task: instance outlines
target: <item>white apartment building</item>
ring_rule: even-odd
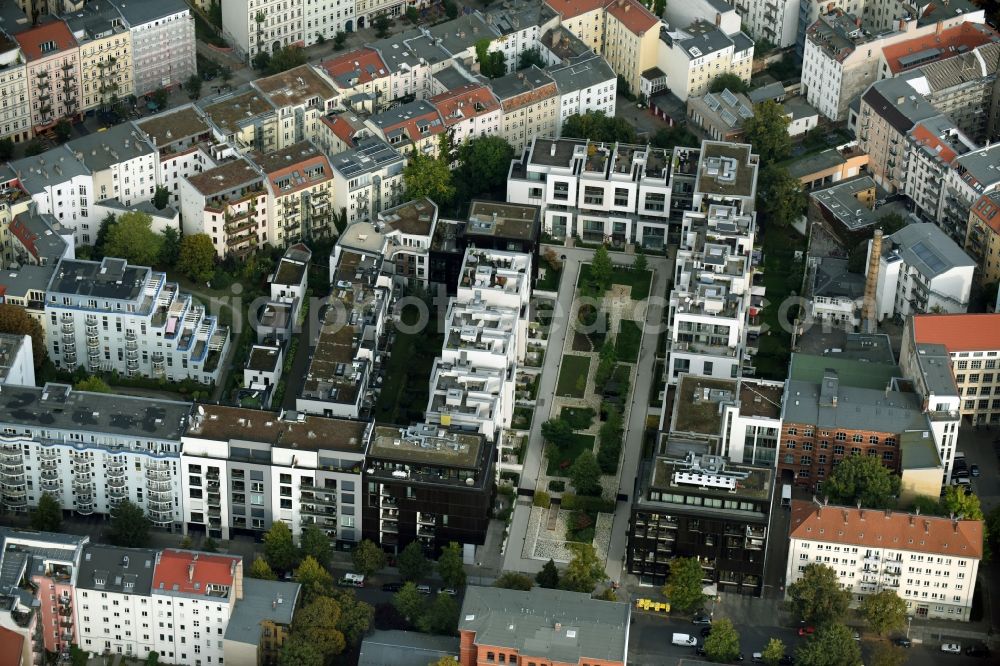
[[[342,247],[363,249],[373,241],[378,243],[378,236],[384,238],[381,251],[383,258],[382,271],[391,275],[396,284],[428,288],[430,272],[430,251],[438,219],[438,207],[431,199],[424,198],[404,203],[379,213],[373,229],[364,223],[353,225],[346,230],[339,242]],[[369,235],[370,239],[362,239],[362,235]]]
[[[361,541],[362,472],[365,444],[372,424],[286,411],[280,413],[213,405],[196,406],[183,440],[181,458],[184,498],[183,530],[226,540],[237,534],[264,534],[277,519],[286,522],[297,536],[305,525],[316,525],[340,544]]]
[[[134,122],[137,129],[156,149],[158,156],[156,183],[167,189],[170,195],[169,202],[176,209],[180,209],[180,185],[186,178],[216,167],[220,158],[220,150],[212,144],[213,136],[209,126],[192,105],[186,105]]]
[[[165,273],[157,273],[146,267],[131,266],[123,259],[106,258],[100,262],[64,260],[59,263],[46,291],[44,327],[49,356],[57,367],[73,370],[84,365],[91,372],[117,372],[128,377],[158,377],[173,381],[192,379],[207,385],[218,381],[220,366],[229,344],[229,331],[188,294],[181,293],[176,284],[167,282]]]
[[[527,304],[530,297],[531,256],[526,254],[482,249],[468,248],[464,258],[455,298],[451,300],[446,317],[445,337],[441,355],[435,360],[426,415],[427,422],[481,433],[491,440],[510,425],[513,416],[515,380],[518,363],[523,362],[527,341]]]
[[[615,116],[617,83],[617,75],[604,58],[591,52],[545,69],[555,82],[559,93],[560,102],[558,131],[561,135],[562,126],[570,115],[601,112],[610,117]]]
[[[942,198],[943,186],[956,158],[978,149],[977,145],[962,133],[947,116],[939,115],[920,122],[907,134],[905,151],[906,159],[905,179],[903,183],[903,191],[914,203],[915,212],[927,220],[936,221]],[[964,231],[964,226],[957,229],[945,229],[946,232],[957,233]]]
[[[331,195],[333,182],[332,169],[328,159],[309,141],[303,141],[271,153],[265,154],[254,153],[249,156],[265,177],[268,228],[264,238],[271,246],[282,248],[306,238],[315,240],[332,237],[336,231],[333,220],[335,212]]]
[[[886,317],[902,317],[929,312],[963,313],[967,310],[976,263],[936,225],[928,223],[913,223],[882,239],[876,299],[877,317],[879,321]],[[872,251],[873,242],[869,240],[869,256]]]
[[[283,256],[279,261],[275,271],[269,278],[271,300],[290,305],[293,317],[297,320],[306,297],[309,265],[313,254],[306,245],[296,244],[287,248]]]
[[[792,46],[796,44],[800,23],[800,11],[807,2],[800,0],[734,0],[735,7],[742,19],[744,29],[758,40],[765,39],[780,48]]]
[[[222,3],[222,31],[239,56],[249,61],[260,52],[271,54],[287,46],[304,43],[303,0],[228,0]],[[314,10],[312,14],[314,22],[317,14]]]
[[[36,506],[43,492],[54,493],[64,509],[81,515],[108,514],[118,502],[127,499],[143,507],[153,524],[160,527],[172,527],[181,522],[181,481],[178,468],[181,438],[191,407],[191,403],[77,391],[66,385],[48,383],[43,387],[5,385],[0,395],[0,446],[5,472],[2,478],[3,503],[8,510],[23,512]]]
[[[311,65],[302,65],[275,75],[254,80],[250,85],[254,90],[259,91],[275,109],[277,116],[276,122],[277,148],[283,148],[307,140],[314,140],[318,134],[321,118],[334,108],[338,94],[335,88]]]
[[[299,0],[303,5],[302,26],[302,35],[305,46],[310,46],[319,42],[321,37],[326,40],[330,40],[339,32],[352,32],[355,6],[355,0]]]
[[[754,42],[746,35],[738,30],[728,34],[723,29],[702,19],[686,26],[671,27],[670,32],[661,32],[656,67],[666,75],[666,87],[683,102],[690,97],[699,97],[707,93],[713,80],[721,74],[730,73],[749,83],[753,58]]]
[[[671,152],[646,146],[610,145],[570,139],[536,138],[529,146],[524,157],[513,160],[508,180],[507,200],[512,203],[539,205],[542,209],[542,230],[557,238],[577,236],[588,242],[604,242],[609,238],[618,243],[635,243],[647,248],[658,249],[665,247],[671,200],[670,176]]]
[[[0,334],[0,385],[7,384],[22,386],[35,386],[34,362],[31,337],[27,335]]]
[[[184,234],[208,234],[212,239],[217,254],[221,259],[230,255],[244,257],[268,243],[272,225],[270,219],[269,191],[265,185],[265,179],[256,166],[244,157],[220,163],[216,166],[181,179],[179,184],[180,206]]]
[[[1000,142],[957,156],[952,162],[952,168],[947,171],[937,214],[933,219],[955,239],[965,239],[968,235],[968,227],[970,214],[974,205],[982,195],[1000,190],[1000,170],[997,166],[1000,162]]]
[[[516,71],[521,55],[526,51],[538,47],[541,36],[548,30],[559,25],[559,18],[555,11],[546,3],[533,0],[508,0],[506,5],[494,5],[487,9],[484,16],[485,21],[501,35],[491,42],[490,51],[500,51],[504,53],[508,73]]]
[[[502,110],[499,102],[494,96],[490,88],[479,83],[467,83],[429,98],[428,102],[437,112],[444,127],[448,132],[454,146],[476,137],[498,135],[502,121]]]
[[[372,220],[380,212],[401,203],[404,188],[402,174],[406,159],[381,139],[372,137],[360,141],[356,149],[333,156],[331,160],[333,171],[333,197],[338,206],[347,209],[347,223]]]
[[[688,26],[699,19],[718,26],[728,34],[739,31],[741,27],[743,14],[737,12],[741,9],[723,0],[689,0],[681,3],[670,3],[663,12],[663,17],[671,29]]]
[[[740,382],[734,403],[724,405],[722,420],[727,426],[723,433],[721,455],[733,462],[775,467],[782,429],[781,407],[785,383],[772,381],[743,378]]]
[[[191,76],[197,74],[194,18],[188,5],[182,0],[130,0],[124,3],[115,2],[130,31],[132,48],[133,72],[132,78],[136,95],[143,95],[161,88],[170,88],[179,86]],[[222,5],[230,5],[228,1]]]
[[[9,138],[17,144],[30,139],[33,134],[30,103],[28,93],[28,82],[26,61],[24,55],[16,41],[9,39],[6,35],[0,34],[0,101],[0,138]]]
[[[834,569],[843,588],[851,592],[851,606],[858,606],[867,596],[888,589],[905,600],[908,614],[918,618],[968,621],[982,552],[983,522],[900,512],[821,505],[804,501],[792,500],[785,590],[800,579],[808,564],[821,564]]]
[[[516,154],[520,154],[537,136],[557,136],[561,128],[560,102],[559,91],[554,79],[545,71],[533,66],[527,69],[492,80],[491,85],[494,94],[500,102],[503,113],[499,134],[513,146]]]

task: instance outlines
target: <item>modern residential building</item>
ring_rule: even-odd
[[[224,406],[198,405],[183,436],[182,461],[184,498],[184,531],[226,540],[237,534],[263,535],[277,519],[287,523],[295,535],[306,525],[316,525],[338,543],[351,544],[362,539],[362,467],[371,424],[285,411],[279,413]]]
[[[27,65],[22,51],[18,43],[0,32],[0,96],[7,104],[0,109],[0,138],[8,138],[17,143],[24,142],[33,136],[31,109],[28,82]]]
[[[46,290],[45,317],[46,342],[49,356],[57,367],[71,369],[84,366],[91,372],[118,372],[127,377],[158,377],[173,381],[191,379],[208,385],[218,381],[221,362],[229,346],[229,331],[188,294],[180,292],[176,284],[167,282],[166,275],[144,267],[132,266],[122,259],[105,258],[101,262],[66,260],[60,262]]]
[[[61,118],[75,118],[81,111],[80,79],[81,75],[79,47],[66,23],[60,20],[54,20],[15,34],[14,38],[18,43],[27,63],[28,97],[30,101],[32,131],[36,133],[54,126]]]
[[[821,563],[834,569],[841,585],[851,593],[851,606],[857,606],[869,595],[885,590],[892,591],[905,600],[908,614],[920,618],[968,621],[982,552],[982,522],[893,511],[837,506],[792,500],[787,566],[785,581],[786,590],[801,578],[807,565]]]
[[[399,552],[414,540],[435,557],[450,542],[460,543],[465,561],[473,562],[475,547],[484,545],[494,494],[494,446],[480,434],[451,431],[433,424],[416,424],[407,428],[378,426],[371,430],[365,453],[363,516],[363,537],[374,541],[390,552]]]
[[[514,147],[515,155],[522,153],[535,137],[558,136],[561,129],[560,104],[559,90],[553,78],[546,72],[533,65],[532,67],[492,80],[491,87],[501,106],[503,114],[500,129],[500,136],[505,139]]]
[[[0,437],[4,458],[15,473],[8,475],[3,488],[5,509],[22,512],[37,505],[42,492],[54,493],[64,508],[82,515],[107,514],[121,500],[128,499],[144,507],[153,525],[170,528],[181,520],[181,485],[177,465],[180,449],[180,436],[191,408],[190,403],[74,391],[70,386],[49,383],[42,388],[6,385],[0,396],[4,409],[0,419],[5,434]]]
[[[66,16],[66,21],[80,49],[81,83],[80,81],[81,109],[107,109],[116,107],[134,93],[133,75],[134,71],[131,43],[131,33],[123,21],[118,9],[109,0],[87,3],[81,12]]]
[[[983,285],[1000,281],[1000,261],[996,258],[1000,250],[1000,192],[993,192],[980,198],[973,207],[970,215],[968,232],[965,241],[965,250],[977,263],[977,281]]]
[[[775,491],[775,476],[772,466],[752,466],[727,463],[722,457],[709,454],[703,446],[663,437],[652,459],[642,461],[639,476],[639,490],[632,508],[626,558],[627,570],[647,583],[662,584],[668,575],[670,560],[675,557],[697,557],[703,569],[703,583],[718,585],[720,590],[755,595],[761,594],[769,517]],[[688,399],[678,393],[677,400]],[[715,410],[716,403],[707,403]]]
[[[781,431],[781,409],[784,387],[783,382],[742,378],[732,404],[726,404],[724,422],[730,424],[728,430],[724,430],[720,455],[731,462],[775,467],[779,447]]]
[[[732,74],[749,83],[753,58],[754,42],[742,32],[727,33],[713,23],[699,20],[687,25],[661,31],[656,67],[666,75],[666,87],[684,103],[691,97],[699,97],[707,93],[713,80],[721,74]]]
[[[247,577],[243,581],[243,596],[231,614],[224,635],[224,645],[225,663],[237,666],[251,666],[276,663],[282,647],[289,635],[294,612],[299,600],[301,584],[288,581],[269,581]]]
[[[849,272],[848,267],[848,260],[840,257],[825,256],[821,257],[810,257],[807,267],[806,290],[804,296],[807,300],[805,320],[812,325],[843,330],[854,330],[862,324],[861,318],[866,279],[864,274]]]
[[[376,137],[361,140],[356,149],[337,154],[330,159],[334,176],[333,199],[341,209],[346,210],[348,223],[359,221],[371,221],[382,211],[402,203],[404,185],[402,174],[406,159],[384,141]]]
[[[915,314],[930,312],[963,313],[967,311],[975,267],[975,262],[937,226],[929,223],[912,223],[880,241],[869,241],[869,253],[879,253],[879,267],[876,297],[876,316],[879,321],[886,317],[905,317]]]
[[[133,67],[132,78],[136,95],[144,95],[161,88],[173,88],[181,85],[190,77],[197,74],[194,18],[188,5],[184,0],[130,0],[126,2],[114,2],[130,31]]]
[[[904,330],[902,355],[918,345],[943,345],[950,360],[953,381],[961,398],[960,411],[966,422],[977,424],[994,424],[1000,422],[1000,400],[993,397],[998,391],[994,386],[1000,379],[995,370],[1000,349],[996,328],[1000,314],[920,314],[909,319]]]
[[[34,361],[32,349],[32,338],[28,335],[0,334],[0,385],[7,384],[22,386],[35,386]]]
[[[292,314],[297,319],[306,300],[308,280],[308,272],[312,256],[311,250],[305,244],[296,244],[288,247],[280,260],[274,273],[269,278],[271,300],[292,305]]]
[[[950,236],[959,242],[968,235],[968,225],[972,208],[982,195],[991,193],[1000,189],[1000,170],[995,168],[1000,161],[1000,143],[995,143],[957,156],[952,163],[952,168],[946,172],[937,215],[934,219]]]
[[[253,392],[251,396],[255,398],[266,408],[271,408],[273,395],[283,376],[283,347],[278,345],[265,345],[253,344],[244,365],[242,387]]]
[[[906,160],[904,164],[905,179],[902,190],[913,202],[915,212],[925,220],[937,222],[937,215],[941,205],[943,186],[956,158],[979,148],[958,129],[949,117],[938,114],[918,123],[907,133],[905,146]],[[960,235],[962,229],[951,229],[941,226],[956,242],[963,243],[966,239]]]
[[[529,591],[510,590],[492,587],[469,586],[463,600],[459,625],[460,647],[458,662],[461,666],[478,666],[485,663],[524,663],[593,664],[603,666],[624,666],[628,660],[628,640],[631,618],[630,604],[615,602],[600,603],[586,594],[536,587]]]

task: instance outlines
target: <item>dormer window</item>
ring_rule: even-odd
[[[55,41],[46,41],[48,42],[41,43],[39,47],[42,53],[49,53],[55,51],[57,47]]]

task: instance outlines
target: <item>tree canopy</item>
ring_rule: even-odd
[[[431,564],[425,555],[419,543],[415,541],[411,541],[398,556],[397,565],[400,575],[405,581],[413,581],[426,577],[431,571]]]
[[[31,338],[33,362],[35,369],[40,368],[47,356],[44,333],[39,322],[29,314],[22,306],[0,302],[0,333],[19,335],[26,335]]]
[[[595,250],[592,260],[589,273],[591,281],[601,289],[606,290],[610,284],[614,268],[608,251],[606,246],[602,245]]]
[[[558,589],[560,582],[560,574],[554,560],[550,558],[543,566],[541,570],[536,574],[535,581],[541,588]]]
[[[879,641],[875,646],[870,657],[872,666],[904,666],[909,658],[906,649],[887,642]]]
[[[571,425],[564,420],[559,418],[554,418],[548,420],[541,425],[541,433],[544,440],[557,448],[561,448],[567,445],[572,439],[574,434]]]
[[[323,567],[328,567],[332,556],[332,550],[330,538],[326,533],[315,525],[307,525],[302,528],[300,539],[300,548],[301,552],[304,557],[311,557]]]
[[[175,266],[180,256],[180,248],[181,240],[180,235],[176,229],[172,227],[166,227],[162,233],[162,240],[159,261],[165,266]]]
[[[761,170],[758,180],[758,207],[767,223],[782,227],[788,226],[805,213],[807,205],[807,199],[799,180],[793,177],[786,168],[776,165],[765,165]]]
[[[159,260],[163,237],[152,230],[152,217],[147,213],[139,211],[131,211],[119,215],[114,223],[109,226],[107,233],[107,238],[103,248],[105,256],[125,258],[129,263],[141,266],[152,266]]]
[[[809,640],[796,651],[795,666],[854,666],[861,663],[861,652],[858,642],[853,640],[853,632],[843,624],[835,623],[818,627]]]
[[[763,650],[761,655],[764,663],[770,666],[777,666],[785,655],[786,648],[783,642],[779,639],[775,638],[771,638]]]
[[[417,620],[417,626],[422,632],[448,635],[457,633],[459,610],[458,602],[448,594],[438,594],[431,603],[427,604]]]
[[[155,190],[152,202],[155,208],[159,210],[163,210],[168,205],[170,193],[166,187],[162,186],[157,186]],[[168,227],[168,229],[173,229],[172,227]]]
[[[694,557],[681,557],[670,560],[670,571],[667,583],[663,591],[672,608],[682,612],[698,610],[707,598],[703,591],[702,581],[704,574],[698,559]]]
[[[437,159],[419,152],[415,152],[408,157],[408,162],[403,172],[406,195],[407,199],[429,198],[441,207],[449,204],[455,195],[455,187],[452,181],[452,173],[445,161]]]
[[[297,611],[294,617],[292,625],[292,638],[303,639],[318,649],[326,661],[339,654],[345,649],[346,641],[344,636],[337,626],[340,619],[340,607],[333,598],[321,596],[308,603]]]
[[[152,523],[147,517],[142,507],[129,500],[123,500],[111,510],[111,521],[108,533],[109,539],[114,545],[122,547],[139,548],[147,546],[149,541],[149,529]]]
[[[966,494],[962,486],[950,485],[946,487],[944,495],[940,498],[941,514],[949,516],[961,517],[966,520],[984,520],[984,514],[982,510],[979,497],[974,494]]]
[[[208,234],[200,233],[198,234],[185,235],[181,241],[177,265],[177,269],[195,282],[204,283],[211,279],[215,271],[215,263],[217,255],[211,238]]]
[[[479,136],[464,142],[457,148],[457,159],[460,165],[455,169],[454,176],[458,202],[484,196],[498,200],[505,200],[507,177],[515,151],[511,145],[501,136]]]
[[[466,575],[462,558],[462,552],[460,544],[456,542],[450,542],[447,546],[443,548],[437,562],[437,570],[442,579],[448,587],[457,588],[464,585],[466,581]]]
[[[302,585],[303,597],[308,601],[323,596],[329,596],[334,584],[333,578],[329,571],[311,556],[305,556],[294,573],[295,579]]]
[[[601,477],[601,469],[592,451],[584,450],[579,455],[569,469],[569,477],[578,494],[583,495],[599,495],[602,489],[600,481]]]
[[[651,143],[654,147],[666,149],[671,149],[677,146],[694,146],[699,145],[698,139],[687,129],[686,125],[681,124],[658,129],[652,138]]]
[[[853,506],[860,501],[862,507],[880,509],[893,507],[900,488],[900,478],[883,465],[879,456],[853,455],[844,459],[836,466],[824,485],[825,491],[831,503]]]
[[[305,52],[301,47],[293,45],[288,45],[272,53],[266,61],[264,69],[267,75],[274,75],[301,65],[306,64],[306,56]]]
[[[902,628],[905,624],[907,614],[906,603],[894,590],[884,589],[876,593],[865,596],[861,604],[861,611],[868,622],[868,626],[882,636],[887,632]]]
[[[36,530],[50,532],[59,532],[62,524],[62,509],[61,504],[58,498],[55,494],[48,492],[43,492],[39,499],[37,507],[31,513],[30,519],[31,527]]]
[[[111,393],[112,390],[105,380],[95,374],[76,381],[73,389],[80,391],[85,391],[99,393]]]
[[[731,620],[727,618],[720,618],[713,623],[709,635],[704,642],[704,647],[707,657],[713,662],[728,663],[734,661],[740,653],[740,637]]]
[[[357,599],[354,590],[333,588],[329,596],[336,601],[340,609],[340,617],[337,623],[337,628],[343,634],[348,645],[355,646],[359,644],[372,624],[374,616],[374,608],[369,604]]]
[[[498,78],[506,75],[506,63],[503,51],[490,51],[489,48],[491,41],[488,37],[478,40],[475,44],[475,49],[478,63],[480,67],[480,73],[488,78]]]
[[[739,76],[731,72],[726,72],[715,77],[710,84],[709,91],[713,93],[720,93],[727,89],[734,93],[745,93],[749,92],[749,84],[741,79]]]
[[[276,519],[264,537],[264,556],[272,568],[278,571],[285,572],[293,570],[299,560],[299,552],[294,543],[292,533],[287,523]]]
[[[424,607],[424,597],[417,591],[416,586],[413,582],[406,582],[399,591],[395,593],[392,600],[392,604],[401,615],[410,623],[415,623],[423,611]]]
[[[600,111],[581,114],[573,114],[564,121],[562,131],[562,136],[568,138],[588,139],[597,142],[612,143],[616,142],[629,143],[636,143],[636,137],[635,129],[626,118],[615,116],[608,116]]]
[[[258,555],[252,562],[248,576],[254,578],[264,580],[277,580],[277,576],[268,563],[262,556]]]
[[[841,588],[836,571],[830,567],[819,563],[806,564],[802,577],[788,587],[788,593],[797,616],[808,623],[819,625],[840,621],[846,614],[850,601],[850,592]]]
[[[592,545],[581,543],[567,543],[566,545],[574,554],[561,578],[561,586],[565,589],[573,591],[591,593],[599,581],[606,579],[606,573]]]
[[[386,561],[385,554],[379,546],[370,540],[365,539],[356,547],[352,555],[352,559],[355,571],[367,576],[371,576],[385,567]]]
[[[760,156],[762,163],[776,162],[784,159],[789,155],[791,147],[791,139],[787,130],[790,121],[786,115],[783,106],[772,100],[768,100],[754,106],[754,115],[743,122],[744,140],[752,145],[754,152]]]
[[[547,65],[541,55],[540,51],[536,46],[525,50],[521,53],[518,59],[517,68],[519,70],[534,66],[539,68],[543,68]]]
[[[305,639],[292,635],[285,641],[279,654],[278,661],[279,666],[324,666],[325,658],[319,647],[310,643]]]
[[[508,571],[503,573],[495,582],[495,586],[500,588],[527,591],[531,590],[534,585],[534,581],[528,575],[516,572],[512,572]]]

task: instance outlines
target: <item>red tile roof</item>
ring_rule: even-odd
[[[957,157],[957,153],[945,142],[940,139],[937,135],[929,130],[923,122],[914,127],[911,132],[914,138],[921,144],[929,148],[936,153],[939,158],[947,164],[949,164]]]
[[[1000,313],[980,313],[978,314],[928,314],[914,315],[912,323],[914,341],[918,343],[940,344],[945,346],[949,352],[1000,350]]]
[[[429,101],[438,111],[443,119],[446,126],[452,126],[468,118],[484,115],[500,109],[500,104],[489,88],[479,83],[469,83],[453,90],[448,91],[432,97]]]
[[[967,22],[944,30],[937,34],[930,34],[893,44],[883,49],[883,55],[890,70],[894,75],[936,61],[959,55],[961,46],[963,52],[993,41],[1000,41],[1000,33],[985,25],[971,22]],[[922,52],[929,49],[937,49],[942,52],[936,56],[908,66],[900,63],[900,58]]]
[[[427,137],[443,133],[446,129],[438,111],[432,106],[430,111],[416,115],[403,117],[391,123],[387,122],[379,127],[388,139],[389,134],[398,130],[403,130],[411,141],[415,143]],[[420,127],[426,127],[425,131],[421,132]],[[388,117],[386,112],[382,117]]]
[[[22,666],[22,662],[24,637],[20,634],[10,629],[4,627],[0,627],[0,666]]]
[[[608,13],[613,16],[631,32],[637,35],[641,35],[659,24],[659,19],[644,6],[636,0],[610,0],[606,5]]]
[[[546,4],[548,5],[561,16],[563,20],[569,19],[595,10],[601,8],[605,4],[606,0],[545,0]]]
[[[347,119],[343,114],[322,117],[321,121],[329,127],[334,134],[349,146],[353,147],[357,145],[355,138],[359,131],[363,131],[364,127],[360,120],[355,117],[356,123]]]
[[[869,548],[886,548],[938,554],[974,559],[982,558],[983,521],[960,520],[901,512],[834,506],[819,507],[812,502],[792,500],[789,538],[813,541],[838,543]]]
[[[983,196],[973,205],[973,214],[985,223],[996,233],[1000,233],[1000,192],[996,192]]]
[[[14,217],[8,227],[11,234],[15,236],[29,253],[36,259],[39,259],[39,252],[36,245],[39,236],[28,228],[22,220],[20,215]]]
[[[388,68],[376,50],[365,47],[344,54],[339,57],[320,62],[319,66],[329,74],[334,81],[342,85],[345,79],[356,79],[349,85],[358,85],[367,83],[376,79],[389,76]]]
[[[39,60],[75,48],[77,43],[66,23],[61,20],[54,20],[17,34],[14,36],[24,52],[28,61]],[[43,53],[41,46],[49,42],[55,42],[56,49]]]
[[[241,557],[201,553],[171,549],[164,549],[160,555],[154,571],[153,591],[178,592],[192,595],[205,596],[209,585],[234,587],[234,569],[241,561]]]

